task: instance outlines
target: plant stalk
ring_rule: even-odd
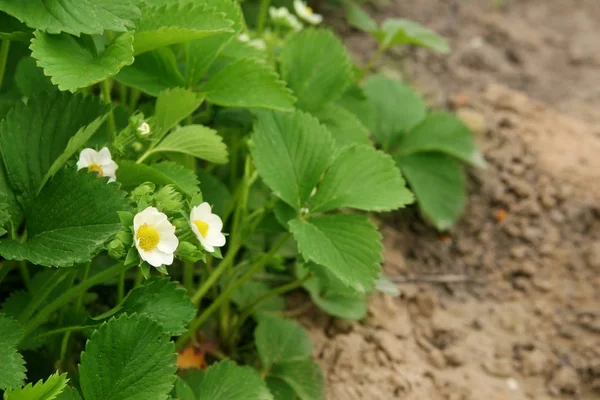
[[[269,6],[270,6],[271,0],[261,0],[260,3],[260,7],[257,22],[257,32],[261,37],[263,32],[266,19]]]
[[[110,78],[106,78],[102,83],[102,96],[105,104],[112,104],[111,94],[112,84]],[[116,127],[115,120],[113,112],[112,107],[111,108],[108,115],[108,119],[110,138],[111,142],[114,142],[116,138]]]
[[[0,50],[0,90],[2,87],[3,79],[6,67],[7,60],[10,47],[10,41],[6,39],[5,39],[1,41]]]

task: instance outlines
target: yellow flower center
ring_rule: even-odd
[[[88,168],[90,172],[96,172],[98,175],[98,177],[103,177],[103,171],[101,166],[95,163],[93,163],[89,165]]]
[[[205,238],[207,235],[209,228],[208,224],[206,222],[198,220],[194,220],[193,222],[194,224],[197,228],[200,234]]]
[[[307,6],[306,5],[306,10],[309,14],[313,14],[313,9],[311,7]]]
[[[138,240],[138,246],[145,251],[150,251],[156,248],[159,242],[160,237],[156,229],[144,223],[138,230],[136,234],[136,240]]]

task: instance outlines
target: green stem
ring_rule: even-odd
[[[257,31],[260,36],[262,36],[263,31],[269,6],[270,6],[271,0],[260,0],[260,7],[257,22]]]
[[[368,61],[365,65],[361,70],[360,75],[360,79],[364,78],[366,74],[367,74],[377,61],[378,61],[388,48],[385,46],[383,46],[378,48],[378,49]]]
[[[127,104],[128,94],[128,87],[125,85],[121,83],[119,86],[120,88],[120,103],[124,106],[128,105]]]
[[[195,264],[191,262],[186,262],[185,264],[184,262],[183,276],[183,280],[184,286],[189,294],[193,293],[194,281],[194,276]]]
[[[34,316],[24,327],[25,335],[31,332],[36,328],[43,323],[50,317],[52,313],[59,309],[71,301],[84,293],[91,287],[103,282],[107,279],[120,274],[120,273],[128,268],[122,263],[118,263],[81,282],[77,285],[68,290]]]
[[[46,281],[40,291],[36,293],[32,293],[33,297],[19,316],[18,321],[22,326],[34,313],[52,291],[66,278],[67,274],[70,270],[66,268],[62,268],[52,274],[48,281]]]
[[[2,88],[2,84],[6,66],[10,45],[10,41],[5,39],[1,41],[0,50],[0,89]]]
[[[83,305],[83,299],[86,292],[84,290],[79,296],[77,300],[76,307],[76,315],[81,309]],[[89,273],[91,266],[91,261],[85,265],[84,269],[84,273],[82,281],[84,281],[88,279]]]
[[[199,306],[200,302],[209,289],[213,286],[224,271],[227,270],[228,266],[232,264],[237,254],[237,249],[232,246],[228,250],[226,257],[221,261],[217,267],[213,272],[197,291],[192,298],[193,305]]]
[[[141,268],[137,268],[137,269],[134,282],[134,288],[135,288],[139,287],[143,279],[143,274]]]
[[[238,280],[228,286],[212,304],[199,316],[192,321],[188,330],[188,331],[178,338],[176,345],[179,350],[182,347],[202,325],[220,306],[223,302],[228,301],[233,292],[252,277],[257,272],[264,267],[267,263],[287,241],[291,235],[289,232],[280,238],[278,242],[274,245],[267,254],[263,255],[259,261]]]
[[[125,287],[125,271],[121,271],[118,282],[117,293],[117,304],[121,303],[124,297]]]
[[[8,265],[5,263],[0,263],[0,283],[3,281],[7,274],[11,271],[12,267],[13,266]]]
[[[25,286],[28,291],[31,292],[31,278],[28,270],[27,263],[24,261],[20,261],[19,264],[19,269]]]
[[[129,108],[132,113],[135,112],[139,99],[141,95],[141,91],[139,89],[133,88],[132,88],[130,97],[129,98]]]
[[[112,104],[111,97],[111,89],[112,87],[111,80],[108,78],[102,82],[102,96],[105,104]],[[116,126],[113,111],[111,107],[108,116],[108,123],[111,143],[115,141],[116,135]]]
[[[60,328],[44,332],[34,338],[33,341],[37,341],[37,340],[45,337],[67,332],[71,332],[84,329],[97,327],[99,325],[86,325],[82,326],[72,326]],[[62,356],[61,359],[63,358]]]

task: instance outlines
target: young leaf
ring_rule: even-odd
[[[265,381],[269,390],[273,396],[275,400],[296,400],[297,398],[294,389],[282,380],[278,378],[267,377]]]
[[[38,381],[35,385],[29,384],[22,388],[18,388],[14,390],[5,392],[4,396],[4,400],[54,400],[64,390],[68,381],[67,373],[60,374],[57,372],[44,381]]]
[[[394,45],[403,44],[412,44],[428,48],[443,53],[448,53],[450,50],[447,41],[436,33],[413,21],[402,19],[391,18],[384,21],[380,31],[374,35],[379,42],[381,47],[386,48]]]
[[[358,292],[365,293],[371,289],[379,275],[382,249],[381,237],[376,228],[365,216],[348,214],[338,214],[313,217],[308,220],[295,219],[289,222],[289,226],[298,244],[298,249],[305,259],[321,265],[327,268],[345,284],[353,288]]]
[[[91,335],[81,356],[80,373],[80,381],[83,397],[87,400],[134,400],[165,399],[170,391],[175,380],[176,356],[173,343],[165,336],[160,326],[150,319],[135,315],[130,316],[124,315],[117,319],[111,319]]]
[[[292,109],[295,100],[290,91],[279,78],[275,71],[265,64],[253,59],[242,59],[228,65],[211,77],[202,89],[202,92],[210,102],[223,106],[234,107],[256,107],[288,111]]]
[[[17,352],[16,348],[22,337],[23,333],[22,329],[15,320],[3,314],[0,314],[0,390],[5,390],[20,386],[25,378],[25,373],[26,369],[21,354]]]
[[[222,137],[214,130],[201,125],[187,125],[177,129],[171,133],[157,146],[150,153],[163,152],[173,152],[187,154],[197,158],[218,164],[227,163],[228,157],[227,146],[222,142]]]
[[[33,202],[27,216],[27,226],[28,240],[24,243],[5,239],[0,244],[0,255],[9,260],[28,260],[37,265],[66,267],[75,264],[89,261],[92,255],[108,240],[122,228],[116,211],[129,210],[129,204],[124,198],[124,193],[117,190],[118,184],[107,184],[106,179],[97,178],[95,174],[84,171],[77,172],[72,169],[63,169],[52,178]]]
[[[347,5],[346,16],[347,20],[349,24],[363,31],[368,32],[378,32],[378,26],[375,20],[374,20],[364,11],[355,3],[350,3]]]
[[[340,148],[352,144],[370,144],[369,135],[369,131],[355,115],[343,107],[333,103],[327,105],[311,114],[317,117],[322,124],[326,126],[331,133],[335,141],[336,147]]]
[[[351,62],[343,44],[329,30],[315,29],[307,29],[291,36],[285,44],[280,57],[282,76],[293,91],[298,100],[297,107],[307,110],[315,110],[336,99],[341,95],[352,80]]]
[[[279,197],[297,210],[301,209],[329,163],[333,147],[331,135],[314,117],[299,111],[291,113],[265,112],[260,112],[252,137],[251,151],[257,169],[264,181],[273,191]]]
[[[222,32],[211,36],[189,42],[188,47],[188,61],[186,64],[186,78],[190,86],[198,84],[205,76],[214,62],[225,47],[236,35],[232,32]]]
[[[447,155],[436,153],[425,153],[421,154],[414,154],[397,158],[397,161],[416,196],[421,211],[426,218],[430,220],[437,229],[443,231],[449,229],[459,218],[466,204],[466,181],[463,169],[458,161]]]
[[[231,295],[231,299],[236,305],[242,309],[251,305],[257,299],[271,290],[270,286],[264,282],[250,280],[239,286]],[[255,311],[281,311],[285,306],[285,300],[280,296],[274,296],[256,306]]]
[[[82,400],[82,399],[79,393],[75,388],[67,386],[64,389],[55,399],[56,400]]]
[[[222,361],[214,364],[207,370],[200,386],[200,393],[199,400],[274,400],[269,391],[257,372],[247,367],[238,367],[234,361]]]
[[[122,67],[132,64],[134,60],[133,53],[133,33],[126,32],[116,37],[104,50],[100,55],[84,46],[76,39],[68,34],[52,35],[37,31],[31,43],[32,57],[38,60],[38,65],[44,69],[44,73],[51,77],[51,82],[58,86],[60,90],[73,92],[80,88],[88,87],[118,73]]]
[[[0,191],[0,237],[7,233],[7,230],[4,228],[10,220],[9,205],[7,201],[7,194]]]
[[[55,161],[64,151],[69,141],[77,131],[108,111],[108,107],[92,97],[85,98],[81,96],[65,93],[55,92],[50,94],[45,93],[35,98],[30,99],[27,104],[22,103],[16,106],[0,124],[0,149],[6,170],[6,174],[12,188],[23,209],[28,210],[30,205],[40,188],[44,177]]]
[[[370,211],[389,211],[410,204],[414,199],[393,160],[390,156],[369,146],[361,145],[347,147],[342,150],[330,166],[310,203],[310,210],[314,212],[324,212],[343,207],[348,207]]]
[[[193,171],[188,169],[181,165],[171,162],[166,162],[150,165],[136,163],[132,161],[124,160],[120,162],[117,174],[118,182],[126,189],[132,189],[146,182],[152,182],[158,185],[166,185],[170,184],[175,185],[176,188],[190,197],[199,192],[198,181]]]
[[[151,278],[142,285],[132,290],[118,307],[112,310],[112,312],[94,318],[94,320],[105,319],[114,315],[129,314],[137,313],[138,315],[151,318],[161,326],[165,334],[172,336],[185,332],[187,326],[196,313],[196,309],[192,304],[184,289],[178,287],[178,283],[170,280],[169,278]]]
[[[121,32],[133,27],[133,20],[139,18],[141,12],[137,6],[138,0],[90,0],[78,1],[50,0],[41,1],[31,0],[18,1],[10,0],[0,0],[0,11],[4,11],[26,23],[29,27],[52,34],[64,32],[78,36],[82,33],[89,34],[101,34],[106,30],[117,31]]]
[[[409,87],[393,79],[380,75],[373,75],[368,79],[363,88],[366,95],[369,101],[374,107],[376,115],[376,128],[374,132],[376,141],[386,149],[396,142],[411,129],[425,118],[426,110],[426,106],[422,98]]]
[[[485,168],[485,161],[481,153],[478,149],[474,136],[466,125],[456,117],[448,113],[436,113],[428,116],[423,122],[418,125],[407,135],[400,141],[398,155],[402,156],[424,152],[441,152],[457,158],[476,167]]]
[[[159,7],[147,7],[143,9],[142,17],[136,24],[134,40],[135,55],[163,47],[196,39],[200,39],[218,33],[230,30],[234,22],[226,18],[224,14],[203,6],[196,6],[193,2],[183,5],[173,3],[167,6]]]
[[[324,378],[323,373],[319,365],[311,359],[308,360],[294,361],[278,364],[271,373],[272,377],[279,378],[293,388],[297,395],[302,400],[324,400]]]
[[[312,352],[312,344],[308,335],[300,325],[293,321],[284,319],[277,316],[262,316],[255,331],[255,337],[258,353],[264,370],[269,370],[275,365],[284,362],[302,360],[309,358]]]
[[[29,98],[33,97],[42,93],[42,92],[55,90],[57,89],[52,83],[48,77],[44,75],[43,69],[37,66],[35,60],[31,57],[24,57],[18,62],[15,74],[15,82],[21,93],[25,96]]]
[[[121,83],[138,89],[153,96],[157,96],[163,91],[167,89],[184,86],[184,79],[178,69],[176,59],[172,49],[168,47],[165,47],[136,56],[133,64],[124,68],[116,75],[115,79]]]
[[[189,90],[181,88],[176,88],[162,91],[157,98],[155,109],[155,121],[156,127],[153,133],[154,138],[161,138],[172,128],[195,111],[203,101],[203,97]]]
[[[191,387],[187,384],[185,380],[178,376],[175,384],[175,388],[176,398],[179,400],[196,400],[196,396]]]

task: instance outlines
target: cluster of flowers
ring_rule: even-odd
[[[291,14],[286,7],[282,7],[278,8],[270,7],[269,12],[271,18],[275,24],[282,25],[295,31],[302,30],[303,26],[299,19],[295,15]],[[311,7],[307,6],[302,0],[294,0],[294,9],[297,15],[304,21],[312,25],[316,25],[322,22],[322,16],[313,12]]]
[[[168,219],[167,215],[161,212],[156,207],[148,207],[135,215],[133,221],[133,226],[135,245],[141,259],[155,267],[173,264],[174,254],[180,244],[175,232],[176,228]],[[212,212],[211,206],[204,202],[192,208],[189,218],[190,227],[204,249],[211,253],[215,251],[215,247],[223,247],[226,241],[222,232],[223,224],[221,218]],[[78,170],[86,168],[91,172],[95,172],[99,177],[108,177],[110,182],[116,181],[117,163],[112,160],[110,150],[105,147],[99,151],[89,148],[82,150],[77,163]],[[148,124],[143,122],[138,129],[141,134],[145,135],[150,133]]]

